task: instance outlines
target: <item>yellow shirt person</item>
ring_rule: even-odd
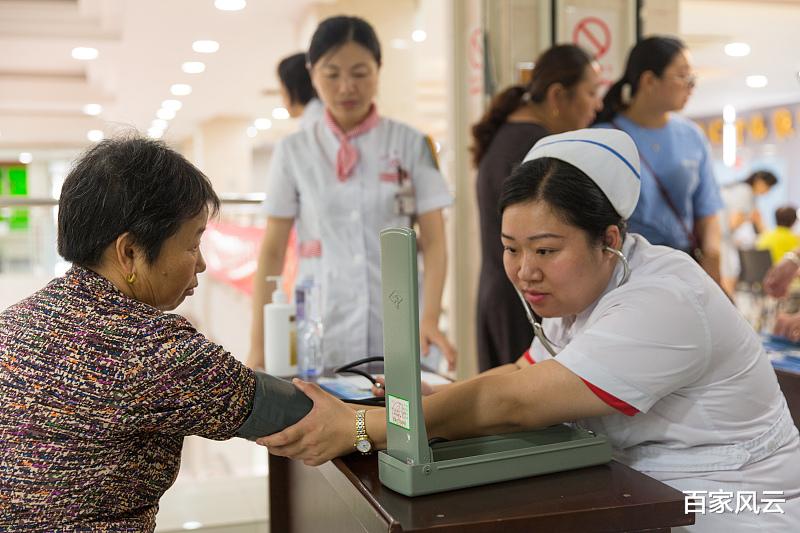
[[[787,253],[800,247],[800,237],[792,232],[790,228],[797,219],[796,210],[794,207],[786,206],[777,209],[775,214],[777,225],[774,229],[761,234],[756,244],[757,249],[770,251],[773,264],[777,264],[783,257]]]

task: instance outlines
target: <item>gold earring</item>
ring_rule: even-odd
[[[131,272],[127,277],[126,280],[130,285],[134,284],[136,280],[136,276],[135,272]]]

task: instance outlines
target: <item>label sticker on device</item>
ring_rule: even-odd
[[[396,425],[410,431],[410,411],[409,402],[401,398],[390,395],[388,397],[388,421],[392,424]]]

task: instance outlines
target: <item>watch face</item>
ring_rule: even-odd
[[[368,453],[372,450],[372,445],[370,441],[366,439],[362,439],[364,440],[360,440],[356,443],[356,447],[359,452],[364,453]]]

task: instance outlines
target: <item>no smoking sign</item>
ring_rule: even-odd
[[[611,46],[611,32],[607,23],[601,19],[596,17],[585,17],[576,24],[573,31],[572,39],[573,43],[587,50],[596,60],[602,58],[609,50]]]

